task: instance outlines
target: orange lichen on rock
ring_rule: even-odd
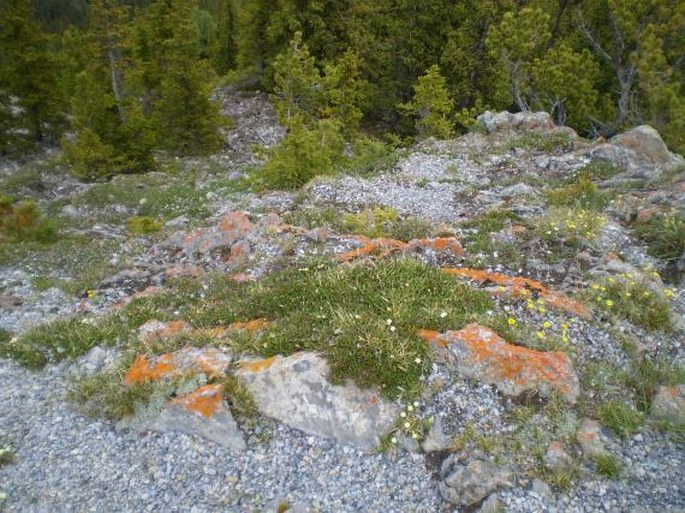
[[[248,321],[238,321],[231,324],[227,326],[227,331],[245,331],[250,334],[254,334],[267,328],[273,324],[272,322],[264,318],[259,318]]]
[[[409,242],[408,245],[410,249],[421,248],[430,249],[437,252],[443,252],[448,250],[452,251],[455,255],[459,255],[463,254],[464,250],[459,240],[455,237],[437,237],[439,238],[425,239],[414,239]]]
[[[514,277],[482,270],[465,268],[443,268],[443,273],[475,281],[481,284],[490,283],[497,285],[503,288],[502,292],[505,292],[516,298],[529,298],[534,292],[549,306],[558,310],[562,310],[575,315],[588,318],[592,315],[584,305],[557,292],[551,291],[541,283],[526,277]]]
[[[187,322],[180,320],[177,321],[163,322],[155,320],[149,320],[138,328],[140,337],[143,342],[149,342],[158,339],[167,339],[175,337],[182,334],[187,334],[191,332],[192,328]]]
[[[277,357],[273,356],[268,358],[254,361],[243,361],[239,362],[239,366],[241,371],[254,372],[254,373],[261,372],[268,369],[270,367],[276,362],[276,358]]]
[[[429,249],[437,252],[452,251],[455,255],[459,255],[463,254],[464,250],[459,240],[455,237],[443,237],[428,239],[414,239],[407,243],[399,240],[388,238],[380,238],[372,239],[361,235],[351,236],[358,242],[362,244],[360,247],[338,256],[338,260],[342,262],[348,262],[364,256],[376,255],[380,258],[383,258],[394,252],[410,250],[414,250],[418,248]]]
[[[175,352],[153,357],[142,355],[137,358],[125,376],[124,382],[129,385],[136,383],[143,383],[147,381],[155,382],[165,378],[170,378],[189,373],[203,373],[210,377],[222,377],[231,362],[231,356],[215,348],[208,347],[204,348],[185,348]]]
[[[398,240],[387,238],[383,238],[371,239],[365,236],[360,235],[352,237],[363,246],[339,256],[338,260],[342,262],[348,262],[364,256],[369,256],[374,254],[378,254],[379,258],[383,258],[391,253],[405,249],[407,244]]]
[[[551,292],[543,296],[543,301],[552,308],[559,310],[564,310],[580,317],[589,318],[591,315],[589,309],[582,304],[563,295]]]
[[[419,337],[423,339],[427,342],[432,346],[444,348],[448,344],[441,338],[441,334],[437,331],[425,329],[419,329],[417,333]]]
[[[222,384],[216,385],[205,385],[186,395],[179,397],[173,401],[173,404],[179,404],[184,408],[204,417],[209,418],[222,408],[222,399],[224,388]]]
[[[218,227],[219,231],[224,232],[236,231],[243,235],[245,235],[254,229],[254,226],[247,216],[243,213],[238,211],[234,211],[226,214],[222,219]]]
[[[124,378],[124,383],[131,385],[135,383],[143,383],[147,381],[157,381],[166,376],[173,374],[175,370],[170,353],[157,357],[153,363],[146,355],[141,355],[136,359]]]
[[[447,346],[452,354],[456,356],[460,373],[487,383],[495,384],[501,392],[511,395],[517,395],[530,390],[538,390],[541,395],[549,395],[550,388],[558,390],[569,402],[575,402],[580,392],[578,379],[567,354],[560,352],[542,352],[515,345],[509,344],[495,332],[488,328],[475,324],[471,324],[458,331],[449,331],[436,337]]]

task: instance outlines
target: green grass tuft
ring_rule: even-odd
[[[669,213],[656,214],[647,220],[636,225],[635,229],[635,233],[638,237],[649,245],[648,252],[651,255],[662,260],[675,260],[681,257],[685,251],[685,217],[677,211]]]
[[[602,454],[595,457],[596,471],[598,475],[612,479],[616,479],[621,476],[622,466],[619,460],[611,454]]]
[[[631,436],[640,426],[644,417],[636,408],[624,401],[617,400],[613,400],[601,405],[598,409],[599,419],[603,425],[610,428],[620,436],[624,438]]]
[[[67,358],[77,357],[85,353],[95,346],[101,344],[112,344],[127,336],[127,332],[121,324],[112,317],[98,322],[87,322],[74,319],[61,319],[32,329],[18,337],[0,345],[0,356],[11,357],[28,367],[39,368],[51,362],[57,362]]]

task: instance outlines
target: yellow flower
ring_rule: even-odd
[[[552,325],[550,321],[546,321],[543,323],[543,327],[546,328],[546,329],[551,327]]]
[[[508,320],[508,324],[512,326],[515,326],[517,323],[516,319],[512,318],[509,318]]]
[[[561,324],[562,330],[566,331],[568,328],[568,324],[564,323]]]
[[[567,343],[569,339],[568,338],[566,335],[563,335],[562,338],[562,342]]]
[[[597,284],[592,284],[592,289],[597,290],[599,289],[599,285]]]
[[[606,301],[606,305],[610,307],[613,306],[614,302],[610,299],[607,299]]]
[[[545,337],[545,335],[543,331],[538,331],[537,333],[537,337],[541,339]]]
[[[547,310],[543,307],[539,307],[538,310],[541,313],[545,313],[546,311]]]

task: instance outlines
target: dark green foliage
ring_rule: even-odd
[[[211,154],[220,147],[222,140],[218,131],[221,124],[217,105],[210,100],[211,82],[210,66],[202,57],[201,46],[198,41],[198,31],[192,20],[193,2],[189,0],[175,0],[171,2],[156,0],[148,9],[147,17],[143,17],[141,23],[154,26],[144,28],[151,34],[146,43],[149,53],[144,66],[150,86],[145,95],[159,99],[152,101],[153,120],[156,128],[158,145],[172,152],[182,154]]]
[[[64,119],[63,111],[64,103],[58,83],[59,65],[54,54],[49,51],[49,36],[42,31],[29,0],[14,0],[0,4],[0,98],[0,155],[5,154],[11,146],[21,145],[22,140],[27,143],[41,142],[48,136],[57,136],[61,131]]]
[[[335,123],[324,120],[319,121],[313,128],[308,128],[300,119],[290,119],[290,132],[278,147],[274,148],[266,165],[259,171],[258,178],[265,187],[283,189],[295,189],[303,185],[316,176],[333,174],[336,164],[340,161],[343,147],[343,140]]]

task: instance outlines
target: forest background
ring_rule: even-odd
[[[558,125],[569,125],[585,137],[609,136],[636,124],[650,124],[658,130],[672,150],[685,153],[685,3],[677,0],[428,0],[421,2],[403,0],[1,0],[0,5],[0,155],[14,157],[44,143],[59,143],[69,172],[84,180],[103,180],[120,173],[136,173],[154,169],[156,152],[178,155],[212,154],[222,148],[221,128],[227,126],[210,94],[217,87],[268,91],[288,132],[254,179],[263,185],[288,188],[300,186],[315,174],[324,174],[350,158],[361,158],[411,140],[431,136],[445,138],[474,128],[475,116],[486,110],[547,110]]]

